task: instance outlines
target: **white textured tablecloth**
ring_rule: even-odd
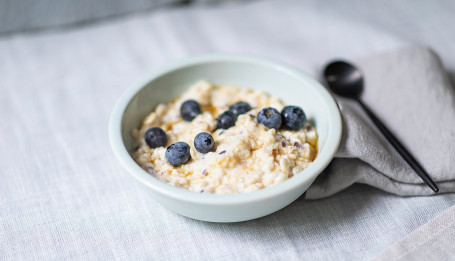
[[[215,224],[196,221],[174,214],[157,204],[138,188],[110,151],[107,135],[108,116],[117,98],[133,82],[153,68],[170,60],[201,52],[214,51],[244,52],[268,56],[290,63],[315,76],[326,61],[335,57],[354,59],[383,51],[416,44],[428,45],[436,50],[449,70],[455,70],[454,17],[454,3],[449,1],[378,2],[348,1],[295,1],[259,1],[243,6],[162,10],[92,26],[86,26],[64,31],[50,31],[38,34],[19,34],[0,39],[0,259],[89,259],[226,260],[347,260],[372,258],[388,247],[455,203],[455,195],[451,194],[428,197],[398,197],[364,186],[358,185],[327,199],[308,201],[301,199],[275,214],[253,221],[236,224]]]
[[[449,261],[455,259],[455,206],[453,206],[414,231],[408,236],[396,243],[374,258],[375,261],[385,261],[430,260],[436,260],[440,261],[445,260]]]

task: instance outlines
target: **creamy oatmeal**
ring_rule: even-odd
[[[268,128],[262,124],[258,124],[257,115],[264,107],[272,107],[279,111],[285,106],[279,99],[260,91],[254,91],[225,86],[215,86],[206,82],[199,82],[192,87],[179,98],[168,103],[159,104],[154,111],[144,118],[140,127],[132,132],[138,147],[133,154],[135,161],[152,175],[164,182],[196,192],[226,194],[251,192],[280,183],[296,175],[310,165],[317,155],[317,130],[307,122],[298,130],[293,130]],[[234,126],[227,129],[217,129],[217,117],[232,105],[240,101],[248,103],[253,109],[244,114],[238,115]],[[190,159],[186,163],[176,167],[169,163],[166,157],[166,147],[177,142],[186,142],[189,146]],[[158,127],[164,130],[167,140],[166,145],[152,149],[146,142],[144,138],[145,134],[152,127]],[[194,139],[200,132],[207,132],[214,138],[214,150],[205,154],[197,151],[194,145]],[[180,109],[183,102],[193,100],[200,104],[201,112],[191,121],[186,121],[182,118]]]

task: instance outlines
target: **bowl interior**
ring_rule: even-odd
[[[308,118],[317,129],[318,133],[318,154],[323,153],[331,128],[330,109],[326,96],[321,95],[321,85],[308,77],[302,77],[302,73],[297,75],[292,71],[270,63],[263,63],[244,60],[225,60],[221,61],[207,61],[188,64],[160,75],[146,82],[143,86],[131,100],[123,113],[121,131],[124,144],[129,153],[134,150],[134,142],[131,136],[131,130],[138,127],[142,118],[149,113],[160,103],[169,101],[179,96],[192,85],[201,80],[205,80],[215,84],[220,84],[264,91],[280,98],[285,104],[302,106]]]

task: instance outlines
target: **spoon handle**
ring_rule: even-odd
[[[419,176],[433,191],[437,193],[440,190],[428,174],[412,155],[405,148],[391,132],[385,126],[367,106],[360,99],[356,99],[357,101],[365,111],[374,123],[386,138],[403,158],[415,171]]]

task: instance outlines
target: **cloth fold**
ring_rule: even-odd
[[[363,71],[365,79],[365,87],[361,98],[378,116],[420,163],[440,188],[440,193],[455,192],[455,92],[437,54],[427,47],[414,47],[391,52],[360,60],[356,64]],[[387,141],[356,102],[345,98],[336,97],[342,114],[343,122],[343,138],[334,159],[328,167],[316,180],[305,195],[308,200],[330,196],[356,183],[363,183],[397,195],[407,196],[430,195],[434,193],[420,178]]]
[[[452,221],[455,220],[455,206],[452,207],[417,229],[403,239],[395,243],[390,247],[374,258],[375,261],[406,260],[452,260],[455,252],[455,223]]]

